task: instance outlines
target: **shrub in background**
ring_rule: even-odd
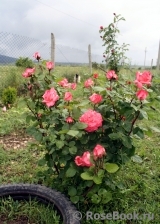
[[[2,100],[3,104],[9,107],[11,107],[8,105],[13,105],[15,103],[17,96],[17,92],[16,88],[12,87],[7,87],[9,88],[4,89],[2,93]]]
[[[100,26],[100,28],[99,33],[101,34],[100,38],[102,38],[103,44],[102,46],[106,46],[106,48],[103,54],[104,60],[107,64],[109,69],[112,70],[114,70],[117,74],[120,70],[120,69],[119,65],[123,63],[126,58],[125,53],[128,49],[128,44],[123,43],[122,46],[119,45],[116,39],[117,38],[117,34],[120,33],[119,29],[117,28],[119,21],[126,20],[120,15],[116,15],[114,12],[114,17],[113,22],[108,25],[108,27],[106,27]]]
[[[32,60],[27,57],[21,57],[16,61],[15,65],[18,67],[29,68],[33,68],[34,66],[34,64]]]
[[[24,68],[12,66],[1,66],[0,69],[0,80],[1,78],[0,87],[0,97],[2,97],[2,93],[4,89],[9,87],[10,86],[16,88],[17,90],[18,95],[22,95],[21,94],[23,87],[23,85],[25,81],[23,80],[21,76],[22,72],[23,69],[24,71]]]

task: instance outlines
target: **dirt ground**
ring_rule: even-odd
[[[23,216],[21,216],[13,220],[8,220],[8,218],[4,216],[3,215],[0,219],[0,224],[35,224],[35,222],[29,222],[27,217]]]
[[[30,137],[26,135],[21,133],[17,134],[18,133],[13,133],[13,134],[2,136],[0,136],[0,143],[5,150],[15,149],[16,150],[21,149],[25,147],[26,147],[28,142],[32,141],[34,140]],[[1,217],[0,218],[0,224],[35,224],[35,222],[29,222],[27,217],[23,216],[18,217],[13,220],[9,220],[8,217],[4,216],[3,216]]]
[[[26,147],[28,142],[33,141],[33,138],[32,138],[28,136],[23,133],[11,133],[13,134],[2,136],[0,136],[0,143],[5,150],[14,149],[20,149]]]

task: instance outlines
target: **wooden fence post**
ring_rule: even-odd
[[[153,58],[151,61],[151,69],[152,71],[153,63]]]
[[[55,38],[53,33],[51,33],[51,60],[54,64],[54,69],[55,67]]]
[[[89,43],[88,47],[88,51],[89,63],[90,74],[92,74],[92,66],[91,53],[91,45]]]
[[[160,40],[159,42],[159,48],[158,53],[157,66],[157,70],[159,70],[160,68]]]

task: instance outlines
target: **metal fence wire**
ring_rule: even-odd
[[[4,32],[0,32],[0,64],[6,65],[11,63],[15,63],[16,60],[20,57],[27,57],[33,60],[33,53],[37,51],[41,53],[42,59],[49,60],[50,60],[51,56],[51,42],[49,41],[45,43],[39,40],[32,38]],[[88,56],[87,46],[86,45],[86,50],[78,49],[77,50],[76,46],[72,47],[67,46],[58,44],[55,44],[55,62],[60,63],[82,63],[87,64],[89,63]],[[92,61],[95,62],[101,63],[102,59],[102,55],[97,55],[92,52]]]
[[[21,36],[14,34],[4,32],[0,32],[0,64],[6,64],[13,63],[20,57],[28,57],[32,59],[33,59],[33,53],[36,51],[42,51],[45,57],[49,58],[49,45],[46,43],[44,43],[39,40],[31,38],[25,36]]]
[[[15,66],[15,62],[21,57],[24,58],[28,58],[34,61],[36,59],[32,56],[35,52],[39,52],[41,54],[42,60],[51,60],[51,40],[49,37],[47,42],[45,43],[39,40],[32,38],[15,34],[4,32],[0,32],[0,96],[1,96],[3,89],[9,86],[19,87],[22,82],[22,73],[24,70],[24,68]],[[89,65],[89,61],[88,46],[86,46],[86,50],[76,49],[76,47],[71,47],[63,45],[55,44],[55,65],[78,65]],[[102,56],[91,53],[92,62],[98,62],[98,63],[102,61]]]

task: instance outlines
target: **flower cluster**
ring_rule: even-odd
[[[84,152],[82,156],[76,156],[75,158],[75,162],[77,166],[82,166],[86,167],[84,166],[88,167],[96,165],[93,163],[95,162],[91,162],[91,153],[89,151],[85,151],[87,152]],[[106,151],[104,147],[98,144],[97,144],[93,150],[93,160],[96,161],[97,159],[101,159],[105,154],[106,156]]]
[[[135,153],[134,137],[143,139],[145,134],[151,131],[150,127],[144,129],[139,121],[148,117],[150,106],[150,94],[153,100],[152,93],[152,74],[148,71],[138,72],[128,80],[128,76],[121,74],[119,65],[125,58],[124,52],[127,50],[128,45],[124,44],[120,47],[116,39],[118,31],[117,24],[124,18],[114,12],[114,18],[112,23],[108,27],[100,26],[99,30],[103,43],[106,48],[103,54],[104,59],[107,63],[107,70],[102,69],[104,73],[96,72],[88,77],[82,83],[69,82],[66,77],[59,77],[54,70],[54,64],[50,61],[46,62],[46,67],[41,62],[42,58],[38,51],[32,56],[38,61],[38,65],[33,68],[27,68],[22,75],[26,80],[28,93],[25,99],[26,104],[31,113],[27,118],[27,122],[31,121],[29,128],[27,130],[37,141],[37,147],[45,151],[41,163],[47,165],[48,169],[44,173],[54,177],[53,184],[57,189],[68,195],[73,203],[81,203],[89,205],[96,204],[105,204],[112,200],[112,191],[117,189],[113,174],[117,172],[121,166],[132,157]]]
[[[59,183],[67,178],[74,177],[78,182],[74,184],[81,186],[85,192],[87,188],[83,186],[89,186],[90,182],[85,185],[79,183],[79,177],[83,181],[91,181],[92,185],[98,185],[102,187],[106,181],[103,181],[108,174],[116,172],[126,159],[126,157],[130,158],[134,153],[134,146],[132,141],[133,135],[137,134],[140,138],[144,136],[143,131],[138,126],[136,122],[138,119],[142,119],[145,114],[143,107],[146,107],[145,100],[151,91],[152,83],[152,76],[149,71],[139,72],[136,73],[135,79],[131,80],[123,80],[122,77],[113,70],[108,70],[103,75],[95,73],[82,83],[77,84],[81,87],[80,92],[75,82],[71,83],[65,78],[60,79],[55,77],[51,72],[55,65],[50,61],[46,63],[46,73],[41,75],[44,71],[41,70],[41,66],[36,68],[27,68],[22,75],[27,80],[28,86],[28,95],[26,98],[27,105],[33,116],[32,121],[36,120],[36,123],[28,130],[40,143],[47,151],[45,158],[50,170],[51,165]],[[40,54],[37,52],[33,55],[40,64],[41,58]],[[37,76],[35,73],[39,68],[40,72]]]
[[[148,71],[143,71],[145,72],[140,73],[142,72],[137,72],[136,75],[136,80],[134,82],[138,89],[139,89],[137,93],[136,94],[139,100],[143,100],[146,99],[146,98],[148,95],[147,89],[146,91],[144,88],[145,85],[149,87],[150,85],[151,87],[152,76],[150,72]]]

